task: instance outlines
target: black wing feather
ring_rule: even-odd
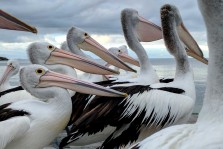
[[[109,97],[95,96],[95,97],[88,106],[84,109],[82,114],[81,115],[77,120],[73,122],[73,125],[70,131],[70,135],[69,135],[63,139],[60,145],[62,147],[68,144],[67,140],[70,140],[70,138],[77,138],[85,134],[85,133],[92,134],[96,133],[103,130],[105,127],[109,125],[114,126],[118,129],[122,128],[123,125],[131,123],[132,125],[133,126],[129,127],[123,135],[126,136],[130,133],[132,133],[133,127],[134,124],[135,129],[140,127],[137,127],[144,123],[148,124],[150,122],[154,122],[156,114],[151,113],[151,114],[145,121],[144,117],[145,118],[146,109],[145,109],[136,117],[138,110],[135,110],[132,115],[131,115],[127,117],[121,117],[127,105],[126,103],[128,102],[126,98],[121,97],[114,99],[113,97]],[[129,96],[130,97],[134,95],[134,94],[138,94],[138,95],[150,90],[161,90],[173,93],[181,94],[185,91],[180,89],[170,87],[156,88],[152,88],[148,85],[145,86],[141,85],[133,85],[135,86],[121,87],[111,87],[111,88],[121,92],[126,92]],[[161,126],[165,125],[166,121],[170,121],[168,116],[161,122],[159,122]],[[137,137],[132,140],[138,139],[138,135],[134,135]],[[134,118],[134,122],[133,124],[133,120]],[[135,132],[139,132],[139,129],[138,131]],[[75,108],[74,111],[75,113]]]
[[[0,97],[9,93],[21,90],[25,90],[20,86],[16,87],[0,92]]]
[[[7,107],[12,104],[10,103],[6,103],[8,104],[1,105],[0,108],[0,122],[3,121],[7,120],[13,117],[20,116],[30,115],[31,114],[23,110],[15,110]]]
[[[174,81],[174,79],[172,78],[163,78],[159,80],[161,84],[162,83],[169,83]]]

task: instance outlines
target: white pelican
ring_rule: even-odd
[[[70,135],[62,140],[61,146],[64,146],[74,140],[80,138],[84,133],[93,134],[102,130],[109,125],[117,127],[116,129],[103,143],[101,148],[114,148],[143,139],[147,136],[165,127],[179,123],[185,123],[189,118],[192,112],[195,101],[195,88],[193,78],[193,73],[190,67],[185,49],[179,44],[175,45],[173,42],[169,42],[171,38],[166,26],[163,26],[163,34],[166,45],[169,51],[174,57],[176,60],[176,71],[174,81],[169,83],[155,83],[159,82],[156,74],[151,65],[148,65],[149,62],[146,54],[141,55],[140,53],[143,52],[142,47],[137,38],[137,37],[144,41],[146,37],[150,38],[159,37],[161,36],[155,34],[159,28],[155,29],[148,28],[143,28],[144,25],[148,25],[154,28],[154,24],[150,23],[138,15],[138,12],[132,9],[123,9],[121,18],[123,25],[123,29],[126,40],[131,49],[139,49],[134,51],[139,57],[141,72],[139,77],[136,83],[123,84],[110,87],[114,89],[125,92],[129,94],[128,98],[123,98],[123,100],[109,100],[109,98],[99,97],[95,97],[89,105],[85,109],[81,117],[75,121]],[[179,34],[184,37],[183,41],[185,45],[196,45],[196,43],[187,31],[182,22],[180,16],[177,21],[177,26],[174,26],[174,29],[179,28]],[[203,54],[197,46],[194,46],[189,49],[199,59],[203,59]],[[146,29],[151,32],[154,34],[146,34]],[[139,36],[134,36],[137,30]],[[173,36],[171,37],[175,39],[177,37]],[[151,82],[156,84],[151,84]]]
[[[116,56],[124,62],[129,62],[127,63],[132,64],[138,66],[139,66],[139,62],[128,55],[127,47],[124,45],[119,47],[118,48],[114,47],[108,49],[109,52]],[[66,41],[61,44],[61,49],[63,49],[65,50],[73,53],[87,58],[93,61],[98,62],[98,61],[94,59],[90,56],[84,53],[75,43],[77,44],[79,42],[72,42],[71,41],[72,45],[70,49],[68,45]],[[109,80],[108,79],[109,76],[104,76],[87,73],[85,73],[80,76],[77,77],[83,80],[93,82],[97,82],[105,80]],[[84,31],[76,27],[74,33],[71,33],[77,35],[76,36],[73,40],[78,39],[82,37],[86,34],[89,34]],[[107,66],[111,66],[109,63],[105,64],[107,63],[103,60],[100,60],[100,64],[103,65]],[[119,68],[115,67],[115,69],[118,73],[119,72]],[[69,36],[71,36],[69,32],[68,33],[68,38],[72,38]]]
[[[42,101],[34,100],[18,101],[20,102],[11,103],[0,106],[0,148],[11,149],[38,149],[42,148],[46,146],[64,129],[67,124],[69,120],[72,109],[70,95],[66,89],[70,89],[79,92],[109,96],[126,96],[125,93],[121,93],[113,90],[104,88],[100,86],[90,83],[78,80],[67,75],[63,75],[49,70],[45,67],[40,65],[31,65],[21,69],[20,74],[20,79],[22,87],[31,94],[37,98],[42,98]]]
[[[18,60],[12,59],[7,61],[7,65],[5,70],[1,77],[0,82],[0,92],[7,90],[11,88],[12,88],[12,87],[9,82],[9,80],[10,78],[18,73],[20,68],[20,64],[19,64]]]
[[[122,45],[118,47],[111,47],[107,50],[109,51],[118,57],[123,61],[128,63],[139,67],[140,63],[139,65],[139,61],[136,60],[131,57],[129,57],[128,50],[126,45]],[[115,67],[118,69],[121,69],[119,68]]]
[[[7,13],[0,9],[0,28],[4,29],[15,30],[22,31],[26,31],[30,32],[37,33],[37,29],[35,27],[29,26],[29,25],[25,23],[13,16]]]
[[[136,66],[139,66],[139,62],[131,57],[129,57],[128,52],[127,46],[125,45],[121,45],[123,46],[116,47],[112,47],[108,49],[109,52],[116,56],[124,62],[126,62],[130,64],[132,64]],[[64,49],[65,50],[73,53],[90,59],[91,60],[95,60],[92,57],[84,53],[77,45],[73,45],[71,49],[68,46],[67,42],[65,40],[61,45],[61,49]],[[84,34],[87,32],[84,32],[78,28],[76,28],[75,32],[82,37],[82,34]],[[102,60],[105,65],[107,63]],[[117,67],[115,67],[118,69],[121,69]],[[110,65],[108,62],[107,65],[108,63],[110,67]]]
[[[76,47],[80,48],[81,49],[89,51],[95,54],[108,63],[115,66],[128,71],[136,72],[136,71],[126,64],[116,56],[110,52],[96,41],[86,32],[81,29],[76,27],[73,27],[68,31],[67,36],[67,43],[70,50],[73,51],[74,48],[77,49]]]
[[[114,71],[115,70],[121,73],[120,74],[114,75],[106,75],[100,76],[102,75],[97,75],[93,74],[85,73],[81,76],[80,75],[80,79],[87,80],[91,82],[97,82],[109,80],[120,80],[120,77],[125,77],[125,79],[130,78],[134,77],[132,76],[137,76],[137,74],[136,72],[132,72],[125,70],[125,72],[124,74],[120,72],[120,68],[116,67],[114,67]],[[134,65],[139,67],[139,62],[135,59],[128,55],[128,53],[127,46],[123,45],[122,46],[116,47],[112,47],[108,49],[109,52],[116,56],[124,62],[130,64]],[[108,63],[101,62],[108,67],[113,66]],[[123,76],[124,75],[126,76]]]
[[[106,74],[111,74],[116,73],[118,72],[101,65],[87,59],[66,51],[59,49],[51,44],[43,42],[42,42],[31,43],[27,50],[30,61],[34,64],[39,64],[44,65],[50,69],[51,70],[62,73],[70,75],[72,75],[76,78],[76,73],[74,69],[72,68],[77,68],[77,69],[91,73]],[[21,91],[21,88],[17,88],[20,90],[10,90],[13,92],[1,93],[0,94],[0,105],[11,102],[28,99],[33,98],[30,94],[25,91]],[[13,98],[13,96],[15,96],[18,98]]]
[[[175,148],[180,149],[219,149],[223,147],[223,129],[222,122],[223,124],[222,113],[223,111],[222,102],[223,86],[222,88],[223,80],[223,64],[222,60],[223,56],[223,32],[222,28],[223,24],[223,1],[221,0],[214,1],[206,0],[198,0],[199,7],[204,19],[206,26],[209,51],[209,60],[208,69],[207,86],[204,99],[203,106],[199,114],[197,122],[194,124],[188,124],[173,126],[160,131],[153,135],[147,138],[138,144],[132,147],[132,149],[155,149],[159,148],[166,149],[171,149]],[[174,18],[172,15],[176,8],[170,5],[167,5],[162,8],[163,13],[166,13],[170,18]]]
[[[121,45],[123,46],[116,47],[112,47],[107,50],[109,51],[118,57],[125,62],[133,65],[136,66],[140,67],[139,61],[135,59],[128,55],[128,50],[126,45]],[[113,79],[111,80],[125,80],[129,78],[133,78],[137,77],[137,73],[129,72],[130,71],[125,71],[125,73],[120,73],[120,75],[105,76],[103,77],[107,80]],[[120,68],[116,67],[115,68],[116,71],[120,71]],[[111,65],[107,63],[106,66],[110,66]]]

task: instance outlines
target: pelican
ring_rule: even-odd
[[[196,149],[200,148],[205,149],[213,149],[222,148],[223,144],[223,131],[222,122],[223,124],[222,115],[222,92],[223,70],[222,56],[223,58],[223,45],[222,41],[223,37],[223,33],[222,29],[223,23],[223,10],[222,8],[223,4],[222,0],[215,1],[203,0],[198,0],[199,7],[202,15],[204,19],[206,26],[208,43],[209,51],[209,60],[208,69],[207,86],[204,99],[203,106],[198,116],[198,121],[194,124],[188,124],[173,126],[160,131],[132,147],[132,149],[155,149],[159,148],[166,149],[170,149],[174,148],[181,149]],[[175,7],[168,4],[165,9],[171,18],[171,13]]]
[[[88,33],[79,28],[75,28],[75,31],[71,33],[68,31],[67,37],[68,39],[72,38],[75,42],[71,42],[72,44],[71,48],[70,49],[66,41],[61,44],[61,49],[62,49],[87,58],[93,61],[97,62],[97,60],[93,59],[91,56],[86,54],[79,48],[76,40],[86,35],[84,34],[88,34]],[[118,48],[114,47],[109,48],[108,51],[123,61],[123,62],[127,62],[134,65],[139,66],[139,62],[128,55],[127,47],[124,45],[123,45],[119,47]],[[108,77],[110,76],[102,76],[93,74],[85,73],[79,77],[78,78],[92,82],[99,82],[104,80],[108,80],[109,79]],[[111,66],[109,63],[105,64],[107,63],[103,60],[101,60],[100,64],[107,66]],[[119,68],[115,67],[115,70],[119,72]],[[70,35],[75,34],[75,38],[74,38]]]
[[[32,32],[33,33],[37,33],[37,29],[36,28],[29,25],[25,23],[13,16],[7,13],[2,10],[0,10],[0,28],[5,29],[13,30],[24,31]]]
[[[176,42],[175,40],[178,35],[174,36],[170,33],[168,33],[171,26],[162,19],[163,37],[168,50],[174,57],[176,61],[176,71],[174,81],[169,83],[158,83],[159,81],[157,76],[151,65],[148,65],[149,62],[147,57],[139,54],[142,50],[135,51],[137,55],[140,55],[139,60],[141,67],[140,75],[136,83],[116,85],[110,88],[120,91],[126,92],[129,96],[118,100],[109,100],[109,98],[95,97],[84,110],[80,118],[75,121],[73,126],[71,135],[62,140],[61,147],[80,137],[86,133],[93,134],[103,129],[109,125],[117,127],[116,129],[102,144],[101,148],[117,148],[143,139],[147,136],[165,127],[176,124],[187,122],[192,112],[195,101],[195,89],[193,77],[193,73],[188,60],[185,48],[179,44],[181,41]],[[157,38],[161,37],[155,33],[160,30],[158,27],[155,29],[147,29],[154,34],[147,34],[143,26],[148,25],[154,28],[154,24],[150,23],[138,15],[138,12],[132,9],[123,9],[121,16],[125,38],[128,44],[131,49],[143,49],[136,38],[137,37],[142,41],[146,40],[146,38]],[[184,37],[182,41],[183,41],[185,45],[196,45],[190,35],[184,26],[179,15],[178,20],[171,23],[176,24],[170,31],[179,29],[179,34]],[[198,47],[195,46],[188,48],[199,59],[203,59],[203,54]],[[135,36],[136,31],[138,31],[139,36]],[[174,37],[174,41],[170,39]],[[149,78],[146,74],[150,76]]]
[[[104,75],[102,76],[93,74],[85,73],[81,76],[80,75],[80,79],[87,80],[91,82],[99,82],[109,80],[119,80],[122,78],[120,77],[131,78],[134,76],[136,76],[138,75],[134,72],[130,72],[125,70],[126,74],[125,72],[124,74],[120,72],[120,68],[116,67],[114,67],[114,71],[115,70],[121,73],[120,74],[114,75]],[[116,47],[112,47],[108,49],[109,52],[116,56],[124,62],[130,64],[134,65],[139,67],[139,62],[130,56],[128,54],[127,46],[123,45],[122,46]],[[100,62],[102,63],[106,66],[108,67],[112,66],[108,63]]]
[[[89,55],[84,53],[77,45],[73,45],[71,49],[68,47],[67,41],[64,41],[61,45],[61,47],[60,48],[64,50],[68,51],[81,56],[88,58],[92,60],[94,60],[93,57],[92,57]]]
[[[136,66],[140,67],[139,61],[137,60],[136,60],[128,55],[128,50],[126,45],[121,45],[123,46],[116,47],[112,47],[107,50],[109,51],[118,57],[125,62],[133,65]],[[125,80],[129,78],[133,78],[137,77],[137,74],[132,72],[126,71],[124,71],[126,72],[119,75],[107,76],[103,76],[108,80],[113,79],[121,81],[119,80]],[[120,71],[120,68],[116,67],[115,68],[116,71]],[[106,65],[109,66],[111,65],[107,63]]]
[[[127,46],[126,45],[122,45],[118,47],[112,47],[107,50],[109,51],[118,57],[123,61],[128,63],[139,67],[140,66],[139,61],[136,60],[131,57],[129,57],[128,52]],[[118,69],[120,68],[115,67]]]
[[[12,87],[9,82],[9,80],[10,78],[18,73],[20,68],[20,64],[19,64],[18,60],[12,59],[7,61],[7,65],[5,70],[0,80],[0,92],[7,90],[11,88],[12,88]]]
[[[101,65],[98,64],[85,58],[83,58],[77,55],[67,52],[56,47],[51,44],[44,42],[37,42],[30,44],[30,45],[27,50],[28,56],[31,62],[31,63],[44,65],[50,69],[50,70],[54,70],[54,71],[66,74],[76,77],[76,73],[74,69],[72,68],[75,68],[91,73],[105,74],[109,74],[118,73],[118,72]],[[0,99],[0,105],[11,102],[20,101],[18,100],[32,99],[30,98],[34,97],[24,90],[17,90],[19,91],[11,90],[14,92],[10,92],[1,96]],[[74,95],[74,92],[71,92],[71,95]],[[18,98],[13,98],[15,96]]]
[[[15,103],[11,103],[0,106],[0,128],[1,132],[0,137],[0,148],[11,149],[23,149],[27,148],[38,149],[42,148],[48,145],[65,127],[69,120],[72,109],[70,95],[66,89],[70,89],[76,91],[86,93],[103,95],[107,96],[127,96],[123,93],[122,93],[108,89],[102,87],[94,84],[78,80],[67,75],[63,75],[49,70],[45,67],[40,65],[31,65],[21,69],[20,74],[20,79],[22,87],[31,94],[37,98],[42,98],[42,101],[35,100],[31,100],[21,101]]]
[[[138,66],[139,66],[139,62],[128,55],[128,50],[126,45],[121,45],[123,46],[116,47],[112,47],[108,49],[109,52],[116,56],[124,62],[126,62],[133,65]],[[72,45],[74,46],[70,49],[68,46],[67,42],[65,40],[61,45],[61,47],[60,48],[73,53],[90,59],[93,60],[94,60],[91,56],[84,53],[77,45]],[[76,30],[77,33],[78,31],[79,35],[86,33],[87,32],[84,32],[78,28]],[[103,61],[104,64],[106,64],[106,63],[107,62]],[[110,67],[110,65],[108,62],[107,65],[109,65]],[[118,67],[115,68],[119,69]]]
[[[97,55],[102,59],[109,63],[110,64],[125,70],[129,71],[136,72],[136,71],[126,64],[116,56],[110,52],[96,41],[86,32],[79,28],[75,27],[71,27],[68,31],[67,36],[67,43],[70,50],[73,51],[73,49],[78,47],[78,48],[89,51]]]

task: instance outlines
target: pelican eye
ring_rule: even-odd
[[[55,49],[54,48],[54,46],[50,45],[48,45],[48,49],[51,50]]]
[[[44,74],[45,72],[45,70],[41,68],[37,68],[39,69],[36,69],[35,73],[36,71],[36,74]]]
[[[121,52],[121,50],[118,50],[118,52]]]
[[[88,36],[88,33],[84,33],[84,36]]]

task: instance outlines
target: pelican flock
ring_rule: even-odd
[[[175,36],[171,36],[172,32],[168,34],[169,29],[164,25],[161,33],[161,28],[138,15],[138,11],[131,9],[124,9],[121,14],[121,19],[124,35],[128,45],[131,49],[135,51],[139,59],[140,67],[140,74],[138,78],[124,81],[120,84],[115,84],[117,81],[109,88],[128,93],[128,97],[124,98],[118,98],[117,100],[113,100],[107,97],[92,97],[91,102],[87,104],[80,117],[76,118],[71,117],[73,123],[70,134],[62,140],[61,147],[71,143],[71,141],[73,146],[84,135],[89,134],[89,140],[96,140],[94,135],[111,127],[115,127],[115,131],[108,136],[104,135],[104,141],[101,148],[117,148],[141,140],[159,130],[170,125],[179,124],[187,122],[192,112],[195,101],[195,89],[193,75],[187,56],[185,48],[179,46],[180,41],[170,41],[170,37],[176,38]],[[174,81],[169,83],[159,83],[159,79],[149,60],[149,58],[145,56],[145,51],[139,41],[149,41],[156,40],[161,38],[162,32],[166,46],[169,51],[174,57],[176,61],[176,71]],[[178,25],[170,30],[176,30],[175,27],[180,28],[179,34],[183,34],[185,40],[181,41],[186,45],[195,44],[191,36],[183,25],[180,15],[177,21]],[[201,60],[203,58],[203,54],[197,46],[194,46],[193,49],[188,49]],[[139,26],[146,29],[138,30]],[[149,34],[151,36],[145,36]]]
[[[208,0],[198,0],[200,10],[206,25],[209,51],[209,61],[205,58],[201,49],[184,24],[180,12],[176,6],[168,4],[163,5],[160,10],[161,27],[143,17],[134,9],[126,8],[121,11],[121,24],[124,37],[127,45],[107,49],[97,41],[87,32],[83,29],[75,26],[69,28],[66,36],[66,40],[59,48],[49,42],[31,42],[27,48],[27,56],[31,64],[27,66],[21,66],[17,60],[9,60],[5,69],[0,76],[0,149],[24,149],[63,148],[75,146],[85,147],[97,142],[96,148],[105,149],[127,148],[132,149],[172,149],[223,148],[222,109],[222,64],[223,32],[221,28],[223,24],[223,0],[212,1]],[[163,39],[165,47],[175,61],[175,76],[170,79],[160,79],[142,42],[151,42]],[[196,99],[196,93],[193,72],[188,56],[208,65],[208,71],[207,86],[203,106],[198,116],[197,122],[193,124],[187,124],[192,114]],[[37,33],[37,29],[25,23],[0,9],[0,28]],[[9,79],[18,72],[20,85],[15,87],[10,85]],[[100,58],[100,62],[88,55],[84,51],[92,52]],[[132,58],[128,53],[128,49],[136,53],[137,59]],[[120,74],[121,69],[126,72]],[[78,75],[81,70],[83,75]],[[51,146],[56,141],[57,145]]]

